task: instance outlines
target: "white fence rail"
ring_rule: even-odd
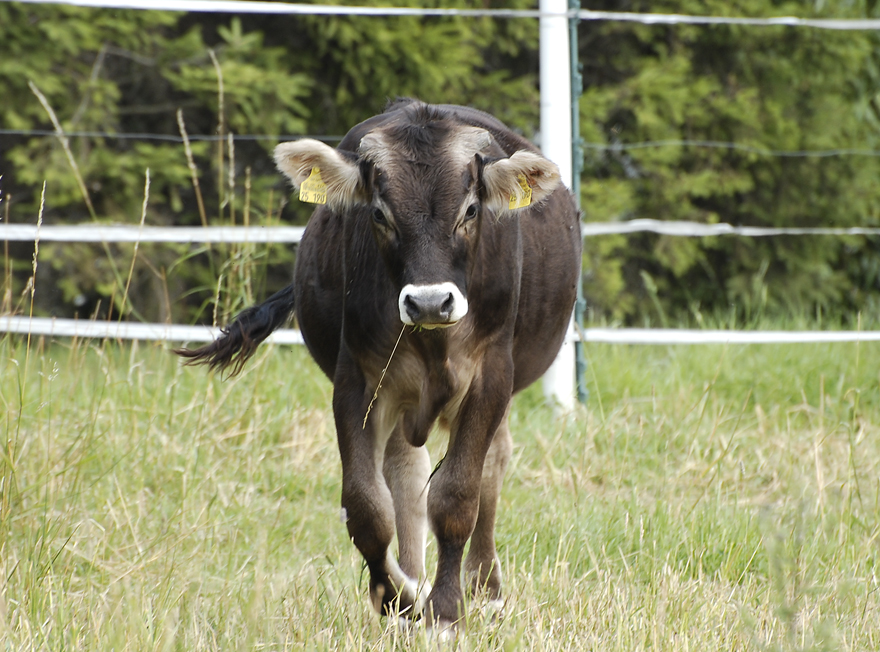
[[[18,316],[0,316],[0,332],[35,335],[39,336],[129,340],[184,342],[211,342],[220,335],[220,328],[203,326],[191,326],[175,324],[145,323],[118,321],[96,321]],[[282,344],[304,344],[300,331],[293,329],[282,329],[273,333],[267,341]]]
[[[0,241],[33,241],[160,243],[268,243],[295,244],[301,240],[305,227],[272,227],[160,227],[100,224],[75,225],[0,224]],[[761,331],[613,328],[588,328],[568,333],[568,340],[601,343],[656,345],[865,342],[880,341],[880,331]],[[112,321],[96,321],[0,315],[0,332],[42,336],[186,342],[209,342],[219,335],[220,329],[203,326]],[[586,236],[642,232],[695,237],[714,235],[757,237],[777,235],[880,235],[880,228],[800,228],[740,227],[724,224],[709,225],[686,222],[667,222],[645,219],[625,221],[582,224],[582,232]],[[304,344],[299,330],[283,329],[274,333],[268,341],[280,344]]]
[[[586,328],[569,334],[569,340],[596,343],[651,345],[735,344],[789,344],[814,343],[880,342],[880,331],[760,331],[616,328]],[[0,332],[37,336],[129,340],[182,342],[210,342],[220,335],[220,329],[215,327],[168,324],[106,321],[91,321],[20,316],[0,316]],[[272,334],[267,341],[278,344],[297,345],[304,343],[301,333],[294,329],[280,329]]]
[[[165,243],[299,243],[306,227],[281,226],[275,227],[236,227],[226,226],[204,227],[162,227],[97,224],[64,225],[0,224],[0,241],[46,241],[108,243],[114,242]],[[676,236],[700,237],[726,235],[749,237],[763,237],[781,235],[810,235],[851,236],[880,235],[880,228],[868,227],[836,228],[821,227],[791,228],[735,226],[725,223],[707,224],[679,221],[662,221],[650,219],[636,219],[622,222],[599,222],[582,224],[581,229],[583,237],[591,236],[645,232]]]
[[[98,224],[94,224],[64,225],[4,224],[0,224],[0,240],[33,242],[38,241],[84,242],[93,243],[113,242],[144,243],[150,242],[172,243],[299,243],[306,227],[281,226],[277,227],[239,227],[225,226],[203,227],[162,227]]]

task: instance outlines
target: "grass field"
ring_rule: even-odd
[[[506,579],[507,604],[500,619],[483,619],[473,604],[468,629],[454,645],[463,650],[880,650],[880,540],[880,344],[845,345],[654,347],[589,345],[589,406],[576,416],[556,420],[534,387],[518,397],[512,415],[515,450],[501,503],[497,537]],[[437,644],[378,619],[367,604],[367,576],[339,518],[340,471],[329,404],[331,388],[301,348],[266,347],[242,376],[224,382],[200,369],[183,368],[169,352],[154,345],[64,341],[53,343],[0,340],[0,403],[3,409],[3,448],[0,468],[0,650],[354,650],[423,649]],[[445,444],[436,434],[430,443],[435,460]]]

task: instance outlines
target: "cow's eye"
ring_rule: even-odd
[[[381,226],[387,226],[388,224],[387,219],[383,211],[378,208],[374,208],[372,214],[372,218],[375,223]]]
[[[464,217],[465,221],[473,220],[477,215],[479,211],[479,206],[476,204],[472,204],[467,209]]]

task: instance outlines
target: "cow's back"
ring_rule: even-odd
[[[538,379],[551,365],[563,341],[576,297],[582,245],[580,234],[578,211],[568,190],[561,185],[547,200],[520,217],[523,248],[523,258],[519,306],[514,337],[514,360],[515,368],[514,391],[520,391]]]
[[[315,210],[309,221],[297,250],[294,277],[296,319],[307,347],[321,370],[332,380],[335,372],[341,337],[343,305],[343,267],[342,218],[322,205]]]

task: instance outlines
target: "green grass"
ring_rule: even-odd
[[[880,546],[880,344],[842,345],[655,347],[589,345],[589,408],[572,417],[555,419],[535,387],[518,396],[512,415],[515,450],[502,498],[497,531],[509,602],[501,619],[483,620],[474,604],[469,628],[457,641],[461,649],[610,650],[880,650],[880,602],[876,567]],[[31,343],[11,338],[0,341],[0,400],[3,422],[0,461],[0,650],[373,650],[430,648],[421,633],[409,635],[373,615],[366,598],[368,578],[339,518],[340,471],[330,408],[331,388],[301,348],[266,347],[241,377],[227,381],[187,367],[158,345],[89,342]],[[444,445],[436,434],[429,443],[436,460]]]

